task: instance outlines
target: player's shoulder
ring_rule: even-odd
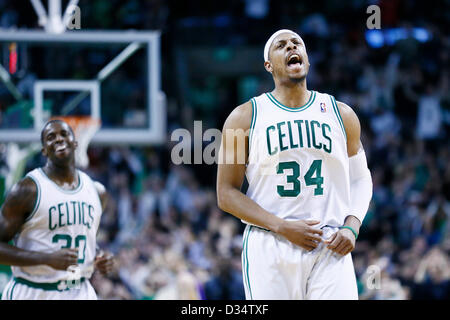
[[[224,125],[224,129],[242,129],[246,130],[250,128],[250,124],[252,117],[253,109],[251,100],[250,100],[234,108],[229,115],[226,120]]]
[[[7,194],[4,204],[12,208],[32,208],[34,205],[38,196],[38,186],[36,181],[27,175],[13,185]]]
[[[86,181],[87,180],[97,192],[99,196],[101,199],[107,195],[107,191],[105,186],[100,182],[92,178],[89,174],[85,172],[80,169],[77,169],[82,178]]]
[[[360,123],[357,115],[353,108],[347,104],[341,101],[339,101],[333,96],[329,94],[321,93],[318,92],[318,94],[331,96],[330,97],[331,99],[335,101],[337,107],[340,115],[344,124],[346,131],[348,131],[348,129],[353,130],[359,130],[360,126]]]
[[[25,176],[16,183],[15,183],[11,189],[11,192],[22,194],[20,193],[36,193],[38,189],[38,184],[37,186],[36,178],[32,178],[32,176],[28,174]]]
[[[353,131],[355,130],[360,131],[360,124],[359,119],[355,111],[350,106],[345,103],[340,101],[336,101],[342,120],[346,129],[346,131],[352,130]]]
[[[103,193],[106,189],[102,183],[98,181],[93,178],[87,173],[80,169],[77,169],[78,172],[83,179],[89,181],[99,193],[101,192]]]
[[[101,204],[103,211],[106,207],[106,203],[107,205],[109,195],[105,187],[102,183],[98,181],[94,181],[93,184],[98,194]]]
[[[332,94],[319,92],[320,91],[314,91],[316,92],[316,96],[319,96],[328,97],[335,102],[342,117],[345,115],[347,116],[351,115],[355,115],[356,117],[356,114],[352,108],[347,104],[341,101],[338,101]]]
[[[93,179],[93,183],[95,188],[99,194],[100,195],[102,195],[106,193],[106,189],[104,185],[100,182],[98,181],[94,181]]]
[[[345,103],[340,101],[336,101],[336,103],[338,107],[340,113],[343,118],[346,117],[358,117],[352,107]]]
[[[345,103],[340,101],[335,101],[338,108],[340,116],[341,116],[346,133],[347,137],[347,141],[357,141],[356,143],[359,145],[360,136],[361,132],[361,127],[359,119],[355,111],[349,105]]]

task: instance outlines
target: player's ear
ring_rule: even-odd
[[[271,62],[269,61],[265,61],[264,64],[264,66],[267,72],[268,71],[270,73],[274,72],[273,71],[273,68]]]
[[[74,140],[74,149],[77,149],[78,145],[78,141],[76,140]]]
[[[45,148],[43,147],[42,146],[41,153],[44,157],[47,157],[47,153]]]

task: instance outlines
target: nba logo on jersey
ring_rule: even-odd
[[[326,112],[326,107],[325,103],[320,103],[321,112]]]

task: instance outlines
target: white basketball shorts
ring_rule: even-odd
[[[358,295],[356,278],[351,255],[342,256],[329,250],[324,243],[320,243],[318,247],[310,252],[292,243],[283,237],[274,233],[248,224],[244,232],[242,257],[243,277],[246,299],[251,300],[358,300]],[[324,240],[328,239],[339,228],[326,226],[322,227]]]
[[[40,284],[27,281],[19,281],[13,277],[4,288],[2,295],[2,300],[97,300],[96,292],[88,280],[86,280],[70,289],[65,288],[63,291],[61,285],[58,290],[57,288],[52,288],[53,284]]]

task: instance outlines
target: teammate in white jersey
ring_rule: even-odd
[[[360,123],[354,111],[344,103],[335,101],[334,97],[307,89],[306,78],[310,67],[304,42],[298,34],[290,30],[283,29],[273,34],[267,42],[264,51],[264,68],[273,75],[275,86],[273,91],[254,98],[233,110],[224,124],[221,149],[222,160],[218,165],[217,194],[219,207],[247,223],[245,232],[242,256],[243,278],[247,299],[358,299],[355,273],[350,252],[354,249],[360,226],[367,211],[372,194],[372,180],[360,138]],[[248,189],[245,195],[241,190],[245,175],[248,181]],[[241,143],[243,133],[247,143]],[[238,161],[243,153],[245,161]]]
[[[11,189],[1,209],[0,216],[0,264],[11,265],[13,277],[3,290],[2,299],[41,300],[45,299],[58,300],[70,300],[79,299],[86,300],[97,299],[96,292],[88,281],[95,267],[104,275],[112,271],[114,260],[112,254],[97,253],[96,236],[102,212],[106,202],[107,194],[103,185],[90,179],[86,174],[75,167],[75,150],[77,146],[73,131],[68,124],[60,120],[52,120],[45,125],[41,133],[42,154],[48,158],[45,166],[34,170],[29,173]],[[12,240],[14,245],[7,244]]]

